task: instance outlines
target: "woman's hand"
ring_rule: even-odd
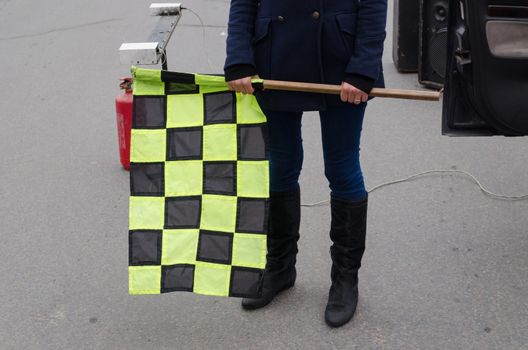
[[[248,76],[243,78],[230,81],[227,82],[230,90],[233,91],[240,92],[244,94],[253,94],[254,90],[252,85],[251,82],[252,77]]]
[[[344,82],[342,82],[341,87],[341,91],[340,95],[341,99],[343,102],[347,102],[355,104],[359,104],[362,102],[366,102],[368,99],[368,94],[348,83]]]

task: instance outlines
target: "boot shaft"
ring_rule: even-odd
[[[300,218],[300,188],[294,190],[282,192],[270,192],[269,217],[267,244],[268,251],[267,256],[268,264],[267,268],[278,271],[288,270],[294,267],[296,262],[296,255],[298,251],[297,242],[299,238]]]
[[[360,267],[365,248],[367,221],[368,195],[364,200],[358,201],[352,201],[335,198],[331,198],[331,222],[330,237],[333,243],[330,249],[333,264],[332,269],[332,276],[339,272],[355,275]]]
[[[296,190],[281,192],[270,192],[269,219],[270,219],[268,227],[269,227],[268,237],[276,238],[285,237],[297,239],[299,238],[300,219],[300,190],[298,187]]]

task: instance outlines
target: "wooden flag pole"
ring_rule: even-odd
[[[341,86],[337,85],[310,83],[270,80],[263,80],[263,89],[276,90],[310,92],[332,94],[340,95]],[[376,97],[398,98],[405,99],[431,101],[439,101],[442,91],[429,91],[413,90],[397,89],[373,88],[369,96]]]

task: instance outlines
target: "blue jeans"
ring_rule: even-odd
[[[332,197],[356,201],[363,199],[367,196],[360,164],[360,139],[364,114],[367,103],[356,105],[347,103],[336,107],[330,107],[325,111],[319,111],[320,118],[325,171],[325,175],[329,183]],[[303,150],[301,128],[302,112],[283,112],[267,110],[262,110],[268,119],[270,156],[270,191],[289,191],[297,188],[303,161]]]

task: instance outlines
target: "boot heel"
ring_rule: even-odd
[[[243,309],[249,310],[253,310],[264,307],[270,303],[277,295],[286,290],[294,286],[296,278],[296,273],[294,272],[292,277],[283,285],[275,289],[264,289],[260,298],[246,298],[242,299],[241,305]],[[269,282],[264,286],[269,288]]]

